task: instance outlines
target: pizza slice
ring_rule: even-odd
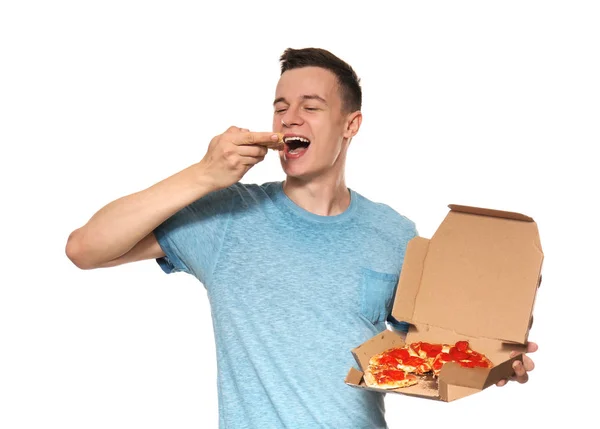
[[[372,357],[369,362],[370,365],[376,366],[380,366],[384,365],[393,368],[400,369],[407,373],[424,374],[431,371],[431,368],[427,360],[411,352],[408,346],[389,349]]]
[[[438,355],[443,352],[447,353],[450,349],[450,346],[446,344],[436,344],[424,342],[414,342],[409,345],[409,349],[412,355],[413,354],[427,360],[428,364],[431,366],[433,362]]]
[[[489,368],[493,367],[493,363],[483,354],[475,351],[471,349],[468,341],[457,341],[454,346],[450,347],[447,351],[443,351],[437,355],[431,365],[435,376],[439,376],[441,369],[446,362],[455,362],[464,367],[471,368],[478,367]]]
[[[397,358],[402,352],[400,350],[403,348],[400,347],[388,349],[371,357],[369,361],[369,366],[387,366],[396,368],[399,362]]]
[[[413,374],[407,373],[400,369],[381,366],[370,365],[365,372],[364,375],[365,384],[369,387],[384,389],[391,389],[402,388],[414,385],[418,383],[418,378]]]
[[[269,149],[278,151],[282,149],[284,145],[284,134],[282,133],[274,133],[278,135],[278,141],[274,142],[261,143],[261,144]]]
[[[434,359],[431,365],[434,376],[438,377],[444,364],[448,362],[452,361],[452,359],[448,353],[442,352],[437,355]]]
[[[431,366],[427,360],[417,356],[408,356],[400,361],[397,367],[409,373],[421,375],[425,374],[431,371]]]

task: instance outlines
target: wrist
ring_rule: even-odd
[[[221,187],[215,179],[205,167],[201,161],[191,166],[188,170],[191,174],[191,179],[194,185],[202,194],[207,194],[219,190]]]

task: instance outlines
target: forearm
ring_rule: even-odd
[[[80,268],[91,268],[103,265],[126,253],[164,221],[182,208],[213,191],[218,190],[197,163],[142,191],[115,200],[98,211],[85,225],[71,233],[68,240],[66,251],[69,258]]]

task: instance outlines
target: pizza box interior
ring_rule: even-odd
[[[372,356],[393,347],[420,341],[453,345],[457,340],[467,340],[472,349],[486,355],[495,365],[491,368],[465,368],[451,362],[444,365],[437,380],[430,376],[421,376],[422,380],[416,385],[384,391],[434,399],[449,402],[481,391],[503,379],[513,375],[512,363],[517,359],[522,361],[533,317],[533,309],[537,290],[540,284],[543,255],[537,226],[532,218],[518,213],[449,204],[450,210],[431,239],[416,237],[409,242],[394,299],[392,315],[396,320],[410,323],[406,339],[393,330],[385,330],[351,351],[360,369],[350,368],[345,380],[346,384],[359,388],[378,390],[364,385],[363,372]],[[517,351],[517,356],[510,358],[511,351]]]

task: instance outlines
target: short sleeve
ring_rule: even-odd
[[[196,276],[204,285],[209,280],[216,262],[224,239],[234,202],[234,192],[232,188],[228,188],[211,193],[185,207],[166,220],[153,231],[156,238],[166,256],[155,260],[165,273],[184,272]]]

